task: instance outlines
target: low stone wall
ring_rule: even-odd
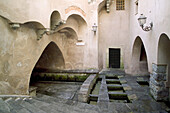
[[[31,80],[32,82],[39,81],[64,81],[79,82],[83,82],[88,78],[89,74],[82,74],[74,73],[76,74],[64,73],[39,73],[37,74],[33,76],[32,76]]]
[[[167,65],[152,64],[152,69],[153,71],[151,75],[150,73],[150,91],[155,100],[160,101],[168,101],[169,92],[168,89],[165,84],[167,79]]]
[[[95,84],[98,77],[98,75],[97,74],[93,74],[91,75],[85,80],[80,89],[78,96],[78,101],[82,102],[86,102],[85,103],[89,100],[88,99],[90,92],[92,89],[94,85]]]

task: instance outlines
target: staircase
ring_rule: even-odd
[[[94,105],[90,105],[85,103],[81,103],[76,101],[63,99],[37,93],[37,97],[29,98],[9,98],[3,99],[5,98],[0,98],[0,113],[99,113],[100,111],[99,107]]]

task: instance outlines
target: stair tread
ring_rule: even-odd
[[[111,86],[110,87],[112,86],[117,87],[124,87],[122,85],[114,84],[107,84],[107,86]]]
[[[126,93],[122,92],[118,92],[114,91],[116,92],[108,92],[108,94],[121,94],[128,95]]]
[[[50,112],[51,113],[55,111],[53,110],[56,110],[60,112],[71,112],[69,111],[73,112],[78,113],[82,112],[85,113],[93,112],[95,113],[95,112],[97,113],[96,110],[86,109],[76,107],[78,106],[73,106],[66,104],[60,103],[54,100],[54,101],[51,100],[47,102],[46,99],[47,101],[47,97],[45,100],[42,98],[45,98],[45,96],[41,98],[35,98],[31,100],[25,100],[28,102],[34,105],[35,106],[39,107],[38,108],[43,110],[44,112],[46,109],[46,112]]]
[[[120,82],[120,80],[118,79],[106,79],[106,81],[113,81]]]
[[[0,98],[0,112],[4,113],[2,112],[6,113],[10,113],[11,109],[11,108],[8,103],[7,104],[4,100],[3,102],[3,99]]]
[[[40,98],[36,98],[37,100],[46,102],[56,104],[62,104],[62,105],[74,107],[74,109],[85,109],[83,110],[87,109],[92,111],[96,110],[94,111],[98,110],[98,107],[94,106],[95,105],[90,105],[85,103],[81,103],[76,101],[71,100],[67,100],[67,102],[65,99],[64,103],[60,101],[62,100],[58,99],[58,98],[45,95],[44,95]],[[57,100],[61,100],[59,101]]]

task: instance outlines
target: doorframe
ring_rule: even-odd
[[[106,50],[106,67],[109,68],[109,50],[110,48],[113,49],[120,49],[120,68],[117,69],[124,69],[123,55],[123,49],[120,47],[110,47],[108,48]]]

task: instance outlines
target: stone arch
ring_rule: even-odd
[[[60,13],[57,11],[53,11],[50,18],[50,29],[54,30],[54,29],[58,27],[62,24],[61,17]]]
[[[72,28],[70,27],[65,27],[61,29],[57,32],[62,33],[63,33],[68,37],[66,38],[76,39],[77,40],[78,39],[76,31]]]
[[[137,74],[144,75],[149,74],[148,71],[148,62],[147,55],[146,51],[145,46],[141,38],[139,36],[137,37],[136,38],[134,42],[132,52],[132,62],[131,73],[133,74]]]
[[[87,24],[83,17],[82,16],[75,14],[70,15],[67,19],[66,24],[64,27],[70,27],[75,30],[76,34],[77,33],[79,41],[80,40],[82,40],[86,37],[87,33]]]
[[[167,72],[165,73],[169,74],[167,76],[168,82],[167,80],[168,84],[166,85],[170,86],[170,76],[169,78],[170,74],[170,50],[169,52],[170,44],[170,38],[164,33],[162,34],[161,34],[159,39],[158,46],[158,53],[157,64],[160,65],[165,65],[167,68]]]
[[[60,49],[56,44],[55,42],[51,41],[46,47],[43,51],[41,55],[35,65],[33,71],[32,69],[32,74],[30,78],[30,82],[29,82],[30,84],[33,80],[34,82],[34,79],[36,75],[37,74],[33,74],[40,71],[46,71],[57,70],[61,70],[65,68],[65,60],[62,53]]]
[[[103,1],[99,3],[98,8],[98,13],[105,7],[106,1],[107,0],[103,0]]]

